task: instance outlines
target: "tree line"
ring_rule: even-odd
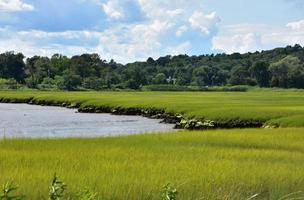
[[[145,85],[172,85],[204,87],[211,86],[240,85],[245,85],[265,87],[298,88],[304,88],[304,47],[298,45],[258,52],[241,54],[235,53],[229,55],[225,54],[217,54],[194,56],[183,55],[173,56],[168,55],[157,59],[149,58],[144,62],[137,62],[125,64],[116,63],[114,60],[108,61],[104,60],[97,54],[86,54],[74,56],[70,58],[64,55],[56,54],[51,57],[34,56],[27,58],[21,53],[7,52],[0,54],[0,85],[5,79],[7,83],[17,83],[29,88],[42,89],[79,90],[139,89]]]

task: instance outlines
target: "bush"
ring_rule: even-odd
[[[0,77],[0,89],[18,89],[20,86],[15,79],[12,78],[8,79],[1,79]]]
[[[141,88],[144,91],[206,91],[206,92],[208,91],[213,92],[211,91],[220,92],[226,92],[224,91],[230,92],[234,92],[232,91],[239,92],[245,92],[249,90],[250,86],[220,86],[208,87],[188,86],[170,85],[147,85]]]
[[[45,90],[54,90],[58,89],[58,88],[54,79],[46,77],[46,78],[43,79],[42,83],[38,85],[38,89]]]
[[[177,196],[178,194],[177,190],[173,185],[169,183],[170,184],[168,184],[164,186],[162,191],[161,200],[177,200]]]
[[[235,92],[245,92],[249,90],[251,87],[252,89],[252,87],[245,85],[240,85],[236,86],[216,86],[208,88],[208,91],[220,91]]]
[[[153,83],[156,84],[166,84],[167,83],[167,79],[165,74],[164,73],[160,73],[156,75],[153,79]]]
[[[176,85],[147,85],[142,88],[143,91],[199,91],[201,90],[197,87],[182,86]]]
[[[102,89],[106,88],[106,84],[104,80],[100,78],[96,77],[88,77],[90,78],[85,78],[82,83],[82,87],[84,87],[86,89],[98,90],[102,90]]]

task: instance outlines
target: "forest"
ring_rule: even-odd
[[[144,86],[151,85],[183,86],[200,88],[204,88],[212,86],[225,86],[244,85],[264,87],[295,88],[304,88],[304,48],[297,44],[293,46],[288,46],[284,48],[276,48],[272,50],[250,53],[217,54],[194,56],[183,55],[173,56],[168,55],[157,59],[149,58],[144,62],[137,62],[125,64],[118,63],[113,60],[107,61],[97,54],[85,54],[68,57],[60,54],[56,54],[51,57],[34,56],[26,58],[23,54],[10,51],[0,54],[0,89],[7,89],[30,88],[44,90],[91,90],[140,89]]]

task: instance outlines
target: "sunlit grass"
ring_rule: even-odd
[[[49,181],[55,171],[68,185],[68,192],[75,193],[81,186],[86,185],[92,190],[96,191],[105,199],[160,199],[159,195],[162,186],[168,182],[178,185],[179,199],[245,199],[257,193],[261,195],[256,199],[278,199],[284,195],[304,189],[304,128],[297,129],[273,129],[269,130],[261,129],[225,130],[198,132],[192,132],[186,131],[168,134],[150,135],[139,135],[109,138],[83,139],[50,139],[40,140],[26,139],[4,140],[0,141],[0,182],[12,179],[20,185],[20,192],[28,195],[28,199],[41,200],[47,194]]]

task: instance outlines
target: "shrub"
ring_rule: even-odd
[[[147,85],[141,88],[144,91],[195,91],[218,92],[245,92],[247,91],[252,87],[244,85],[234,86],[215,86],[211,87],[205,86],[206,87],[190,86],[171,85]]]
[[[0,77],[0,89],[18,89],[19,87],[19,85],[16,80],[12,78],[8,79],[1,79]]]
[[[52,181],[49,192],[49,200],[60,200],[63,196],[66,189],[66,184],[58,179],[57,175],[55,174],[52,180]]]
[[[172,184],[168,183],[168,184],[164,186],[162,191],[161,200],[177,200],[178,191],[177,190]]]
[[[172,85],[147,85],[143,87],[142,90],[147,91],[199,91],[200,89],[198,87],[196,88],[186,86]]]

